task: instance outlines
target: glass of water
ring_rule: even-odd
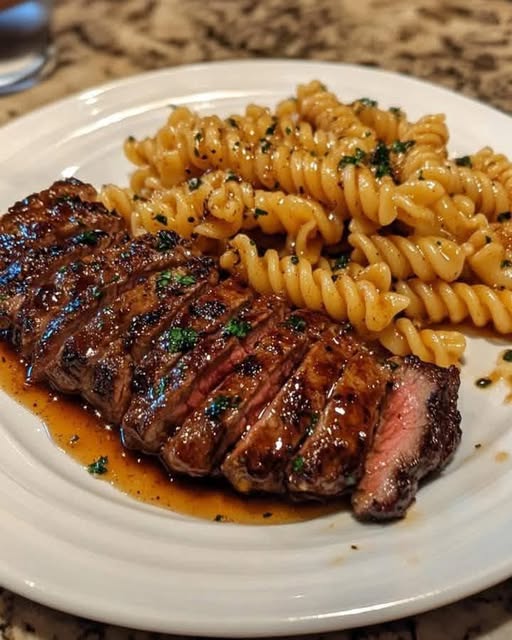
[[[51,41],[50,24],[52,5],[52,0],[0,0],[0,94],[26,89],[34,84],[48,65],[53,55],[53,49]]]

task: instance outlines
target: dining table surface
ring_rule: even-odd
[[[56,52],[54,60],[38,83],[29,90],[0,97],[0,126],[39,107],[93,86],[150,70],[198,62],[256,58],[282,58],[353,63],[407,74],[451,89],[512,114],[512,0],[298,0],[114,0],[56,0],[53,16],[53,38]],[[331,640],[512,640],[512,579],[438,610],[375,626],[311,636]],[[172,636],[116,627],[53,610],[0,588],[0,635],[9,640],[157,640]]]

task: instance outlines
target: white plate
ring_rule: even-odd
[[[504,389],[476,390],[474,380],[492,367],[499,346],[478,338],[470,341],[461,394],[464,436],[456,458],[441,478],[423,487],[409,519],[392,525],[363,525],[344,512],[301,524],[259,528],[194,520],[138,503],[93,478],[51,442],[39,421],[8,397],[0,395],[0,549],[0,583],[32,599],[80,615],[144,629],[215,636],[251,636],[319,632],[378,622],[433,608],[478,591],[512,574],[512,477],[512,456],[497,464],[496,453],[512,451],[509,408],[503,404]],[[141,135],[154,131],[165,118],[169,104],[188,104],[203,113],[240,111],[248,101],[271,104],[293,92],[296,84],[318,77],[346,100],[369,95],[387,106],[402,105],[413,119],[426,112],[446,112],[452,136],[451,151],[463,154],[488,144],[512,155],[512,121],[503,114],[445,90],[409,78],[364,68],[311,62],[257,61],[200,65],[147,74],[88,91],[32,113],[0,130],[0,208],[62,176],[74,175],[98,185],[108,181],[126,183],[129,167],[121,152],[122,141],[128,134]]]

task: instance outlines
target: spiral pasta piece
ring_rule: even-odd
[[[367,99],[360,99],[351,104],[354,112],[364,125],[375,131],[376,136],[379,140],[383,140],[387,145],[400,138],[400,131],[405,115],[402,111],[398,109],[386,110],[380,109],[375,101]]]
[[[415,355],[425,362],[432,362],[439,366],[446,367],[459,363],[465,350],[466,344],[466,339],[460,332],[425,329],[421,330],[416,327],[412,321],[406,318],[398,318],[381,332],[375,336],[383,346],[396,355],[405,356],[411,354]]]
[[[474,169],[482,171],[488,175],[491,179],[500,182],[505,188],[508,194],[509,200],[512,200],[512,162],[503,154],[496,154],[490,147],[486,147],[471,156],[471,162]]]
[[[412,123],[402,120],[399,127],[399,138],[401,141],[414,140],[418,146],[424,146],[444,152],[449,139],[449,132],[445,120],[445,116],[442,114],[423,115],[418,121]]]
[[[434,323],[448,319],[453,325],[468,319],[477,327],[482,327],[491,324],[498,333],[504,334],[512,332],[512,291],[504,290],[496,290],[486,285],[480,284],[472,285],[460,282],[450,284],[440,281],[433,283],[426,283],[416,279],[397,282],[394,289],[409,299],[409,303],[404,312],[410,318],[425,320]]]
[[[276,250],[267,250],[261,258],[256,247],[246,235],[239,234],[230,242],[238,255],[240,268],[248,283],[259,292],[265,294],[277,294],[285,297],[298,307],[306,307],[313,310],[324,310],[337,321],[348,320],[359,330],[381,331],[407,304],[407,298],[392,292],[381,292],[371,281],[356,279],[344,274],[333,276],[330,271],[320,268],[314,270],[308,260],[291,257],[280,258]],[[221,258],[221,265],[232,270],[236,270],[236,259],[232,252]]]
[[[355,262],[372,264],[384,262],[388,264],[392,275],[398,279],[406,279],[414,275],[425,281],[432,281],[438,278],[450,282],[456,280],[461,274],[464,267],[466,256],[463,249],[457,243],[438,236],[417,236],[405,237],[394,235],[381,236],[377,234],[369,236],[361,233],[354,233],[348,236],[348,243],[353,247],[352,258]]]

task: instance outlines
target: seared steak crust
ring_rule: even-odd
[[[334,324],[324,314],[302,310],[292,311],[283,300],[259,295],[237,280],[223,277],[212,258],[196,256],[186,241],[169,231],[129,238],[123,220],[96,201],[97,194],[91,186],[72,179],[55,182],[50,188],[16,203],[0,220],[0,333],[11,340],[28,362],[28,381],[47,379],[58,390],[82,395],[110,424],[119,425],[126,446],[159,456],[170,471],[195,476],[223,475],[240,492],[284,493],[295,499],[325,499],[351,490],[355,514],[363,520],[401,517],[413,499],[422,478],[445,467],[460,440],[460,415],[456,407],[459,377],[457,368],[441,369],[412,357],[390,358],[356,336],[350,328]]]

